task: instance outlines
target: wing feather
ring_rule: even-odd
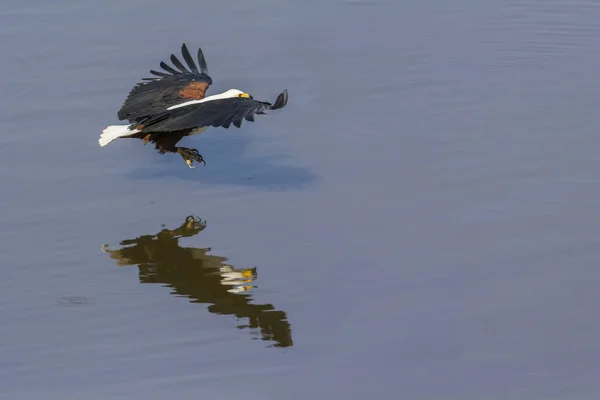
[[[212,83],[212,79],[209,75],[202,49],[198,48],[198,61],[201,70],[199,72],[184,42],[182,46],[182,54],[191,71],[187,70],[178,58],[172,54],[170,58],[176,69],[161,60],[159,65],[166,72],[151,70],[149,72],[157,77],[142,78],[140,82],[132,88],[117,115],[120,120],[127,120],[131,123],[138,123],[147,119],[151,116],[165,111],[168,107],[190,100],[199,100],[205,97],[205,92]]]
[[[230,98],[226,99],[221,99],[174,109],[149,119],[145,122],[143,132],[170,131],[175,131],[209,126],[229,128],[232,123],[239,128],[243,119],[251,115],[269,108],[269,103],[265,103],[245,98]]]
[[[160,72],[154,70],[150,70],[150,74],[151,73],[158,76],[162,77],[166,77],[170,76],[170,75],[166,73]],[[154,80],[157,78],[143,78],[146,79],[150,79]]]
[[[160,64],[161,68],[162,68],[166,71],[172,74],[179,74],[180,72],[174,69],[163,61],[161,61]]]
[[[244,119],[250,122],[254,122],[254,115],[259,114],[265,114],[265,110],[275,110],[283,107],[287,102],[287,89],[277,97],[277,101],[272,105],[271,103],[258,101],[250,98],[231,98],[208,101],[174,109],[153,116],[144,121],[142,132],[170,132],[209,126],[229,128],[232,123],[235,127],[240,128]]]
[[[188,71],[174,54],[172,54],[170,58],[172,63],[182,72],[180,73],[188,73],[191,71]]]
[[[197,53],[198,65],[200,68],[201,73],[208,75],[209,75],[207,64],[203,53],[201,49],[202,48],[199,48]]]
[[[182,46],[182,53],[183,57],[191,71],[196,72],[194,73],[199,73],[199,72],[195,64],[193,59],[190,54],[185,43]]]

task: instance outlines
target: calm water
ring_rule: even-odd
[[[600,242],[600,113],[600,4],[592,1],[347,1],[317,2],[235,1],[210,5],[195,1],[78,1],[59,5],[35,0],[1,3],[0,159],[0,399],[365,399],[596,399],[600,394],[600,323],[597,319]],[[208,166],[189,170],[178,156],[160,155],[136,141],[120,140],[100,149],[96,140],[104,126],[117,123],[116,113],[130,88],[186,41],[191,48],[203,47],[214,82],[212,94],[235,86],[269,102],[285,87],[291,93],[288,106],[238,130],[210,130],[181,143],[199,149]]]

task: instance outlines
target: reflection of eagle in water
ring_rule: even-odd
[[[225,263],[227,258],[207,254],[211,248],[181,247],[178,242],[180,238],[194,236],[206,227],[206,222],[189,215],[181,226],[173,230],[164,229],[155,235],[144,235],[134,239],[120,241],[122,248],[117,250],[109,250],[106,244],[102,249],[121,266],[137,264],[141,283],[163,283],[173,288],[173,293],[190,298],[192,303],[208,303],[209,313],[234,315],[238,318],[248,318],[248,324],[238,328],[259,329],[262,340],[275,341],[275,347],[285,347],[292,346],[291,329],[284,311],[275,311],[271,304],[250,304],[251,296],[247,291],[253,287],[251,283],[256,277],[256,269],[236,269]]]

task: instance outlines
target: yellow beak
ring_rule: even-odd
[[[248,98],[250,97],[250,95],[246,93],[243,93],[239,95],[239,97]]]
[[[247,269],[243,271],[242,274],[243,277],[248,278],[253,276],[252,271],[251,269]]]

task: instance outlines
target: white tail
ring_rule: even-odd
[[[102,132],[98,141],[101,147],[105,146],[112,141],[118,138],[128,136],[140,132],[140,131],[136,129],[132,130],[129,129],[129,125],[112,125],[105,128]]]

